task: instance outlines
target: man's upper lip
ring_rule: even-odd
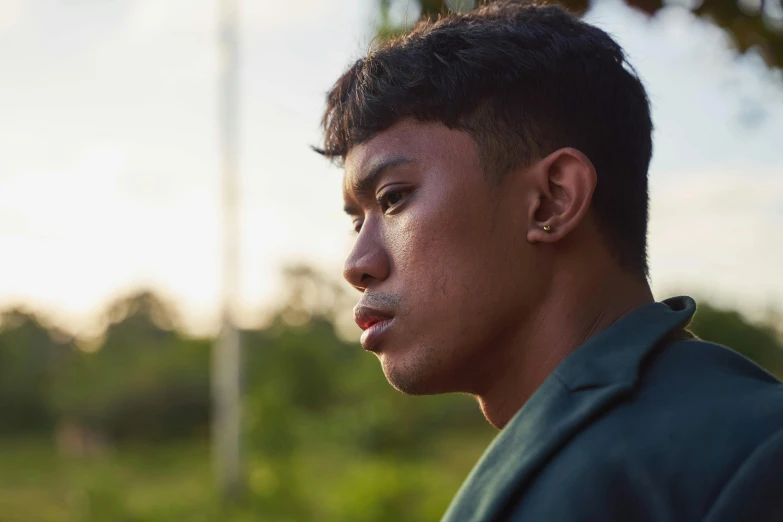
[[[354,315],[356,323],[362,330],[366,330],[376,323],[393,318],[392,313],[367,306],[359,304],[354,309]]]

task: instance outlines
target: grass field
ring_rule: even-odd
[[[116,450],[100,457],[82,458],[59,456],[51,442],[41,440],[3,441],[0,448],[0,522],[51,522],[184,520],[201,521],[220,519],[217,504],[212,494],[207,444],[190,443],[183,445],[132,447]]]
[[[164,521],[212,522],[340,520],[383,522],[437,520],[488,441],[482,434],[471,439],[445,441],[424,460],[407,460],[352,455],[346,448],[295,455],[283,463],[254,456],[247,457],[248,495],[239,505],[228,508],[221,505],[214,493],[207,442],[190,442],[180,444],[124,446],[99,457],[83,458],[60,456],[51,442],[44,440],[0,440],[0,522],[133,522]]]

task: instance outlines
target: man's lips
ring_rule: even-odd
[[[394,315],[389,312],[373,308],[360,304],[355,307],[354,314],[357,325],[364,330],[360,338],[360,343],[366,350],[375,351],[381,336],[389,327],[394,319]]]
[[[387,321],[393,318],[393,314],[360,304],[354,308],[354,315],[356,324],[363,330],[366,330],[375,324],[380,322]]]

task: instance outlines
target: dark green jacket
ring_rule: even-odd
[[[643,306],[587,341],[562,362],[491,444],[458,493],[443,520],[449,522],[509,521],[530,522],[589,521],[611,522],[680,521],[731,522],[740,521],[783,522],[783,384],[751,362],[727,348],[680,335],[695,311],[695,302],[687,296]]]

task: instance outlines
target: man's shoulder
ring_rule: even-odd
[[[715,500],[721,491],[747,459],[768,442],[783,433],[783,384],[751,361],[734,351],[719,345],[695,339],[670,343],[653,356],[644,369],[637,386],[630,396],[595,425],[595,433],[585,439],[586,447],[594,447],[594,457],[624,476],[630,476],[652,491],[667,491],[667,498],[682,496],[674,503],[700,510]]]
[[[751,361],[734,351],[719,345],[695,339],[670,343],[654,354],[643,369],[636,387],[627,398],[606,414],[596,425],[599,431],[607,430],[619,437],[625,434],[642,441],[647,440],[654,444],[641,444],[639,450],[646,450],[654,454],[675,455],[680,452],[692,454],[709,453],[712,461],[731,460],[731,453],[742,454],[751,450],[772,434],[783,429],[783,383]]]
[[[769,443],[783,437],[783,384],[742,356],[721,346],[696,340],[674,342],[662,348],[644,367],[636,388],[579,432],[548,464],[531,486],[523,512],[537,504],[556,519],[555,512],[565,510],[572,514],[581,509],[613,520],[639,516],[640,509],[650,515],[649,520],[702,519],[745,463]],[[569,506],[555,507],[557,495],[569,495]],[[607,509],[615,510],[618,518],[608,516]]]
[[[713,424],[726,425],[742,419],[755,425],[769,423],[774,426],[780,426],[783,421],[783,383],[753,362],[733,350],[720,345],[696,339],[671,342],[654,353],[643,369],[636,387],[628,401],[628,410],[643,409],[643,415],[656,412],[662,415],[685,414],[697,426],[709,429]]]

